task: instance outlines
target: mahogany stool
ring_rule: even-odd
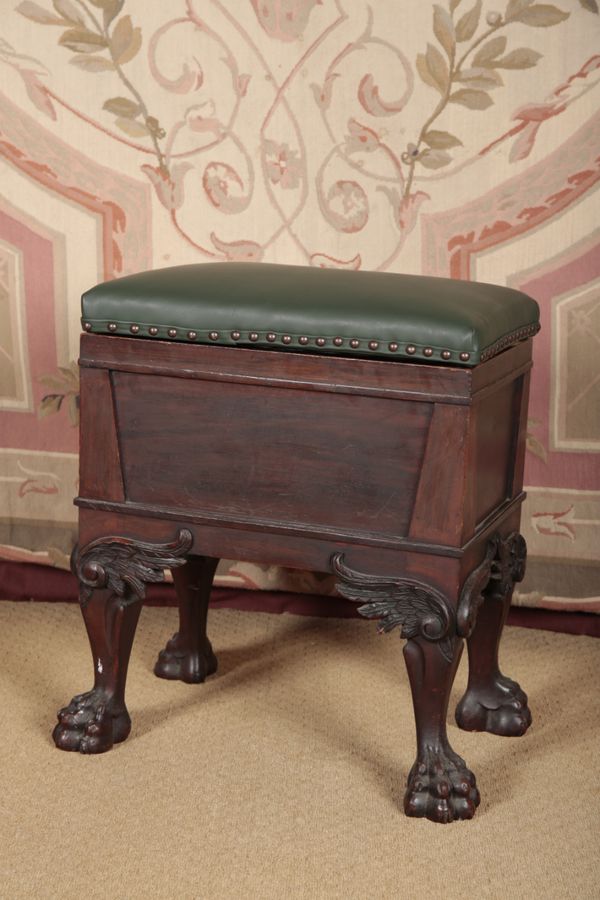
[[[80,523],[73,565],[94,662],[94,687],[61,710],[53,736],[58,748],[99,754],[127,737],[132,724],[124,700],[128,661],[147,582],[162,581],[166,567],[172,570],[180,608],[180,627],[158,657],[155,673],[195,684],[215,672],[218,664],[205,630],[211,582],[220,556],[336,573],[338,590],[386,632],[400,625],[416,718],[417,757],[408,777],[404,811],[442,823],[472,817],[480,800],[474,776],[448,743],[446,721],[450,691],[466,637],[470,680],[455,715],[460,728],[511,736],[523,735],[532,720],[524,691],[498,669],[498,646],[514,586],[524,575],[526,547],[519,530],[532,338],[539,328],[537,303],[525,295],[504,287],[422,277],[262,264],[216,263],[164,269],[125,277],[93,288],[83,296],[81,375]]]

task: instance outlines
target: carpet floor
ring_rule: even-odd
[[[143,610],[130,665],[127,698],[134,725],[130,738],[107,754],[87,757],[55,750],[50,738],[56,709],[90,684],[91,660],[79,610],[73,605],[1,602],[0,607],[0,709],[4,723],[0,747],[0,897],[16,898],[174,898],[188,900],[363,900],[395,898],[590,898],[599,896],[600,780],[597,769],[600,740],[600,640],[509,627],[503,638],[503,668],[528,691],[535,722],[527,735],[517,740],[459,731],[450,716],[449,739],[476,773],[483,800],[474,820],[444,826],[405,817],[401,811],[404,782],[414,755],[413,714],[398,635],[378,636],[371,622],[214,610],[210,616],[210,635],[219,659],[219,672],[200,687],[158,680],[151,674],[155,656],[176,626],[176,610],[153,607]],[[452,710],[465,684],[466,653],[453,690]]]

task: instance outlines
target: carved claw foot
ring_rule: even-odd
[[[201,683],[217,670],[217,659],[208,640],[200,649],[196,648],[192,649],[177,631],[160,653],[153,672],[159,677],[172,680],[180,680],[186,683]]]
[[[527,702],[527,696],[517,683],[500,674],[490,685],[478,688],[469,688],[458,705],[455,718],[459,727],[468,731],[484,731],[503,736],[522,736],[531,725],[532,717]]]
[[[468,769],[463,759],[452,751],[449,747],[431,747],[418,756],[410,772],[404,799],[404,808],[407,816],[426,817],[432,821],[440,823],[448,823],[456,820],[472,818],[480,801],[480,796],[473,773]]]
[[[131,731],[131,720],[125,707],[115,708],[110,698],[103,691],[93,690],[74,697],[69,705],[58,712],[58,723],[53,730],[53,738],[57,747],[62,750],[75,751],[88,754],[105,752],[111,749],[115,743],[124,741]]]

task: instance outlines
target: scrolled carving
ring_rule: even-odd
[[[454,612],[445,597],[433,587],[414,580],[365,574],[349,568],[344,562],[343,553],[332,555],[331,564],[332,571],[339,579],[336,586],[341,595],[353,601],[367,601],[357,609],[359,613],[368,618],[379,619],[378,631],[388,632],[401,625],[401,637],[408,639],[420,637],[437,644],[441,653],[448,661],[452,660],[456,633]]]
[[[460,596],[457,611],[457,630],[459,635],[463,637],[469,637],[475,625],[478,611],[484,600],[484,592],[489,583],[495,564],[495,559],[498,551],[499,535],[494,535],[487,545],[484,559],[471,573],[465,581]]]
[[[103,537],[91,542],[80,550],[76,548],[72,556],[71,567],[80,583],[80,602],[84,606],[95,589],[107,588],[120,598],[124,606],[145,598],[145,583],[164,581],[164,568],[174,568],[184,564],[193,542],[193,536],[188,529],[180,529],[174,542],[164,544],[148,543],[117,536]]]
[[[526,541],[520,533],[513,532],[505,538],[497,537],[497,549],[490,580],[488,591],[489,595],[502,601],[512,589],[515,583],[522,581],[525,575],[527,550]]]

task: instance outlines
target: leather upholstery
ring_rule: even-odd
[[[306,350],[336,354],[421,360],[458,365],[474,365],[512,344],[537,332],[539,312],[536,301],[516,290],[495,285],[420,276],[255,263],[232,263],[226,262],[180,266],[139,273],[103,283],[86,292],[82,297],[83,327],[90,332],[136,336],[141,338],[262,347],[281,350]]]

